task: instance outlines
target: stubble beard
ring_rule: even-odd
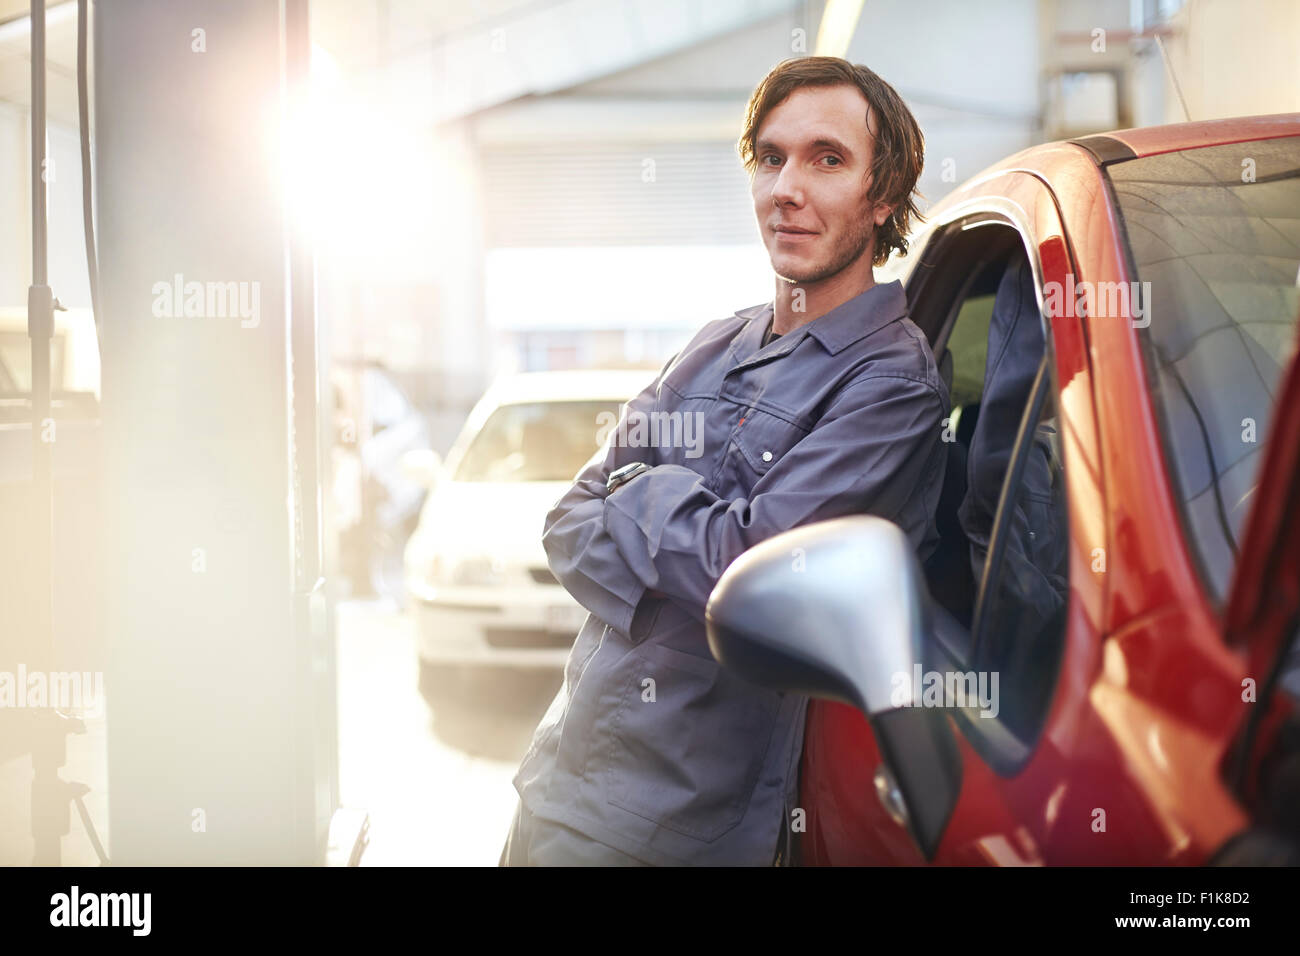
[[[787,271],[777,273],[780,278],[792,283],[812,284],[833,277],[860,259],[868,250],[876,227],[871,214],[872,209],[869,202],[853,221],[853,228],[842,235],[830,251],[826,263],[820,266],[812,263],[810,271],[797,273]]]

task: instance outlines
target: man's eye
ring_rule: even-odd
[[[831,162],[833,165],[842,165],[842,160],[838,157],[833,155],[829,155],[824,157],[827,162]]]
[[[780,157],[773,154],[767,154],[762,157],[762,162],[766,165],[774,165],[768,162],[770,160],[776,160],[779,162]]]

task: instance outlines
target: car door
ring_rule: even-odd
[[[1277,398],[1263,461],[1224,618],[1225,641],[1244,650],[1248,656],[1247,673],[1261,676],[1258,701],[1235,743],[1233,757],[1226,769],[1229,784],[1252,810],[1251,838],[1235,851],[1234,863],[1264,866],[1276,861],[1280,851],[1290,852],[1292,862],[1300,852],[1300,819],[1286,781],[1295,775],[1300,719],[1300,557],[1294,542],[1300,539],[1300,360],[1293,360]]]
[[[1035,792],[1058,768],[1049,752],[1031,779],[1021,772],[1038,752],[1069,643],[1096,642],[1101,597],[1095,581],[1056,587],[1049,596],[1024,583],[1049,548],[1067,569],[1104,542],[1098,523],[1084,520],[1083,512],[1102,508],[1096,457],[1087,354],[1078,319],[1070,309],[1056,315],[1019,415],[1000,414],[1001,448],[1009,452],[1004,479],[993,488],[995,504],[987,557],[971,570],[976,595],[965,612],[950,577],[927,570],[938,620],[927,651],[927,674],[964,679],[986,673],[985,692],[993,691],[993,672],[999,672],[996,706],[953,710],[948,721],[960,753],[960,788],[941,840],[928,861],[908,831],[907,813],[864,716],[844,704],[815,700],[810,703],[801,771],[802,832],[798,857],[804,864],[1040,863],[1042,827],[1023,813],[1026,799],[1041,803],[1045,795]],[[986,183],[976,196],[941,213],[906,282],[914,320],[926,332],[954,389],[950,469],[971,469],[960,445],[979,427],[980,401],[961,400],[978,360],[956,352],[982,344],[969,328],[987,320],[989,291],[979,280],[1019,255],[1030,265],[1037,294],[1072,286],[1077,273],[1052,195],[1030,175],[1011,173]],[[965,500],[967,489],[945,489],[945,497]],[[946,544],[960,558],[965,541]],[[1039,540],[1044,528],[1054,530],[1052,540]]]

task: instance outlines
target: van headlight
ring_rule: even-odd
[[[505,562],[498,557],[477,556],[459,559],[450,570],[450,584],[456,586],[492,587],[501,585],[505,579]]]

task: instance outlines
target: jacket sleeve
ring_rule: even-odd
[[[623,634],[630,633],[633,616],[647,588],[630,569],[614,543],[606,534],[603,514],[607,478],[612,471],[634,461],[645,460],[648,449],[619,445],[613,438],[631,413],[650,413],[656,404],[661,380],[676,360],[676,354],[648,386],[625,406],[618,425],[613,428],[607,441],[578,474],[573,484],[548,513],[545,519],[542,541],[550,569],[560,583],[583,607]]]
[[[754,484],[749,498],[722,499],[706,488],[699,474],[679,465],[658,465],[619,488],[604,501],[605,529],[640,585],[660,590],[702,621],[710,592],[727,566],[745,550],[783,531],[828,518],[866,512],[899,522],[906,502],[927,477],[923,470],[936,460],[935,445],[941,442],[945,402],[939,390],[924,382],[897,376],[875,376],[855,381],[840,392],[819,422]],[[903,527],[914,547],[920,546],[929,515],[911,518],[912,527]]]

